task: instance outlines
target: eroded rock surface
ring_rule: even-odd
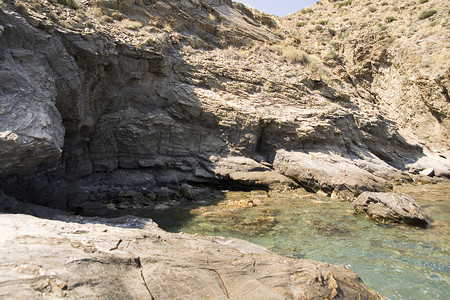
[[[363,192],[353,203],[354,208],[357,212],[365,214],[369,217],[379,222],[386,223],[400,223],[422,227],[426,227],[433,222],[432,218],[427,215],[423,210],[415,201],[413,198],[405,194],[389,193]]]
[[[0,221],[0,297],[6,299],[29,299],[33,298],[52,299],[58,298],[141,299],[313,299],[321,298],[338,299],[382,299],[377,293],[367,288],[356,274],[343,266],[335,266],[310,260],[300,260],[272,253],[264,248],[241,240],[216,237],[205,237],[182,234],[173,234],[162,231],[150,220],[128,217],[113,219],[71,217],[62,212],[34,207],[26,207],[21,208],[38,215],[46,215],[54,220],[42,219],[28,215],[1,213]]]

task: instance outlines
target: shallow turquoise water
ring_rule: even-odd
[[[180,217],[174,222],[173,216],[155,220],[166,230],[175,232],[198,233],[204,235],[216,235],[241,238],[263,246],[273,251],[302,258],[308,258],[336,264],[344,264],[352,269],[363,279],[366,284],[388,299],[450,299],[450,184],[400,187],[400,191],[410,194],[435,220],[435,224],[431,228],[425,229],[403,226],[379,225],[353,212],[351,203],[339,201],[300,191],[292,193],[271,193],[269,198],[262,193],[238,192],[227,192],[224,199],[215,205],[197,208]]]

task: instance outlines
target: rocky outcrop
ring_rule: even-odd
[[[364,190],[381,191],[392,187],[389,182],[381,177],[375,175],[364,168],[358,165],[358,159],[350,159],[328,153],[320,152],[305,153],[297,152],[288,152],[282,150],[278,151],[274,162],[274,166],[276,170],[285,175],[296,180],[303,186],[309,187],[313,192],[324,191],[330,196],[343,199],[350,200],[356,195],[361,194]],[[388,164],[383,167],[389,169]]]
[[[287,26],[289,19],[276,19],[228,1],[84,1],[78,11],[67,5],[49,3],[44,6],[21,1],[0,3],[2,86],[1,175],[0,185],[6,193],[23,200],[59,208],[76,207],[83,202],[117,198],[121,191],[131,190],[143,193],[171,185],[224,183],[251,186],[300,186],[350,200],[365,190],[378,191],[389,189],[392,183],[412,181],[420,171],[433,167],[436,178],[450,176],[444,133],[439,142],[431,142],[407,127],[380,103],[387,102],[367,82],[380,80],[387,52],[370,44],[361,57],[346,48],[339,48],[335,58],[323,62],[304,42],[300,48],[293,37],[298,26]],[[440,123],[430,119],[425,119],[443,133],[447,127],[446,109],[439,109]],[[444,107],[445,95],[433,93],[433,107]],[[417,87],[424,96],[431,85],[424,84]],[[445,75],[439,80],[446,87]]]
[[[407,142],[417,142],[436,152],[444,154],[448,151],[449,125],[448,93],[450,78],[448,57],[450,53],[448,48],[449,26],[447,19],[449,4],[440,0],[432,0],[419,2],[401,1],[365,2],[359,1],[321,1],[308,10],[304,10],[281,20],[283,27],[304,46],[306,51],[319,57],[345,81],[351,84],[364,99],[370,101],[386,119],[395,122],[398,132]],[[375,154],[388,162],[388,156],[383,149],[379,149]],[[374,144],[371,137],[367,135],[366,143]],[[420,15],[427,12],[435,12],[425,18]]]
[[[110,219],[71,217],[62,212],[31,206],[26,207],[22,209],[54,220],[38,218],[29,215],[1,213],[0,221],[0,297],[17,299],[42,298],[81,298],[85,297],[107,299],[117,298],[136,299],[287,299],[312,299],[319,298],[342,299],[382,299],[377,293],[367,288],[355,273],[343,266],[335,266],[308,260],[300,260],[271,253],[264,248],[241,240],[217,237],[205,237],[182,234],[173,234],[162,231],[151,221],[128,216],[116,219]]]
[[[354,208],[357,212],[362,213],[375,220],[382,223],[400,223],[422,227],[426,227],[434,222],[433,221],[414,200],[413,198],[405,194],[389,193],[363,192],[353,203]]]
[[[58,160],[61,156],[64,139],[64,128],[62,124],[61,116],[55,105],[57,89],[54,79],[71,67],[70,60],[66,53],[59,53],[63,48],[59,39],[32,28],[23,18],[15,19],[14,25],[8,22],[2,21],[0,25],[0,85],[0,177],[11,174],[24,174],[34,172],[40,164],[48,164]],[[3,21],[8,19],[6,12],[0,10],[0,17]],[[25,46],[9,48],[11,44]],[[31,42],[29,39],[31,30],[33,38]],[[70,63],[63,66],[62,61]]]

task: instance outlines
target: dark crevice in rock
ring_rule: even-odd
[[[210,268],[202,268],[209,271],[211,271],[219,278],[220,282],[220,286],[223,291],[224,295],[229,299],[230,298],[229,293],[229,292],[226,285],[224,280],[223,279],[221,275],[217,270]]]
[[[450,103],[450,98],[449,93],[446,87],[444,86],[442,86],[443,92],[444,98],[445,96],[446,101]]]
[[[142,264],[141,261],[140,257],[138,257],[134,259],[134,261],[138,269],[139,267],[140,271],[140,275],[142,279],[144,285],[146,289],[147,290],[151,300],[153,300],[155,299],[148,285],[144,275],[144,269]]]

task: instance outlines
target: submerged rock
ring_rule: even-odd
[[[433,221],[414,200],[413,198],[405,194],[389,193],[363,192],[353,203],[354,208],[357,212],[362,213],[379,222],[385,222],[402,223],[415,226],[426,227],[433,222]]]
[[[150,220],[127,216],[115,219],[76,217],[54,213],[52,217],[47,212],[47,217],[59,220],[42,219],[24,214],[0,214],[0,298],[11,299],[51,298],[62,297],[73,299],[85,298],[114,299],[314,299],[322,298],[337,299],[381,299],[380,295],[366,287],[359,277],[352,271],[343,266],[336,266],[309,260],[300,260],[273,253],[264,248],[242,240],[217,237],[203,237],[195,235],[166,233]]]

